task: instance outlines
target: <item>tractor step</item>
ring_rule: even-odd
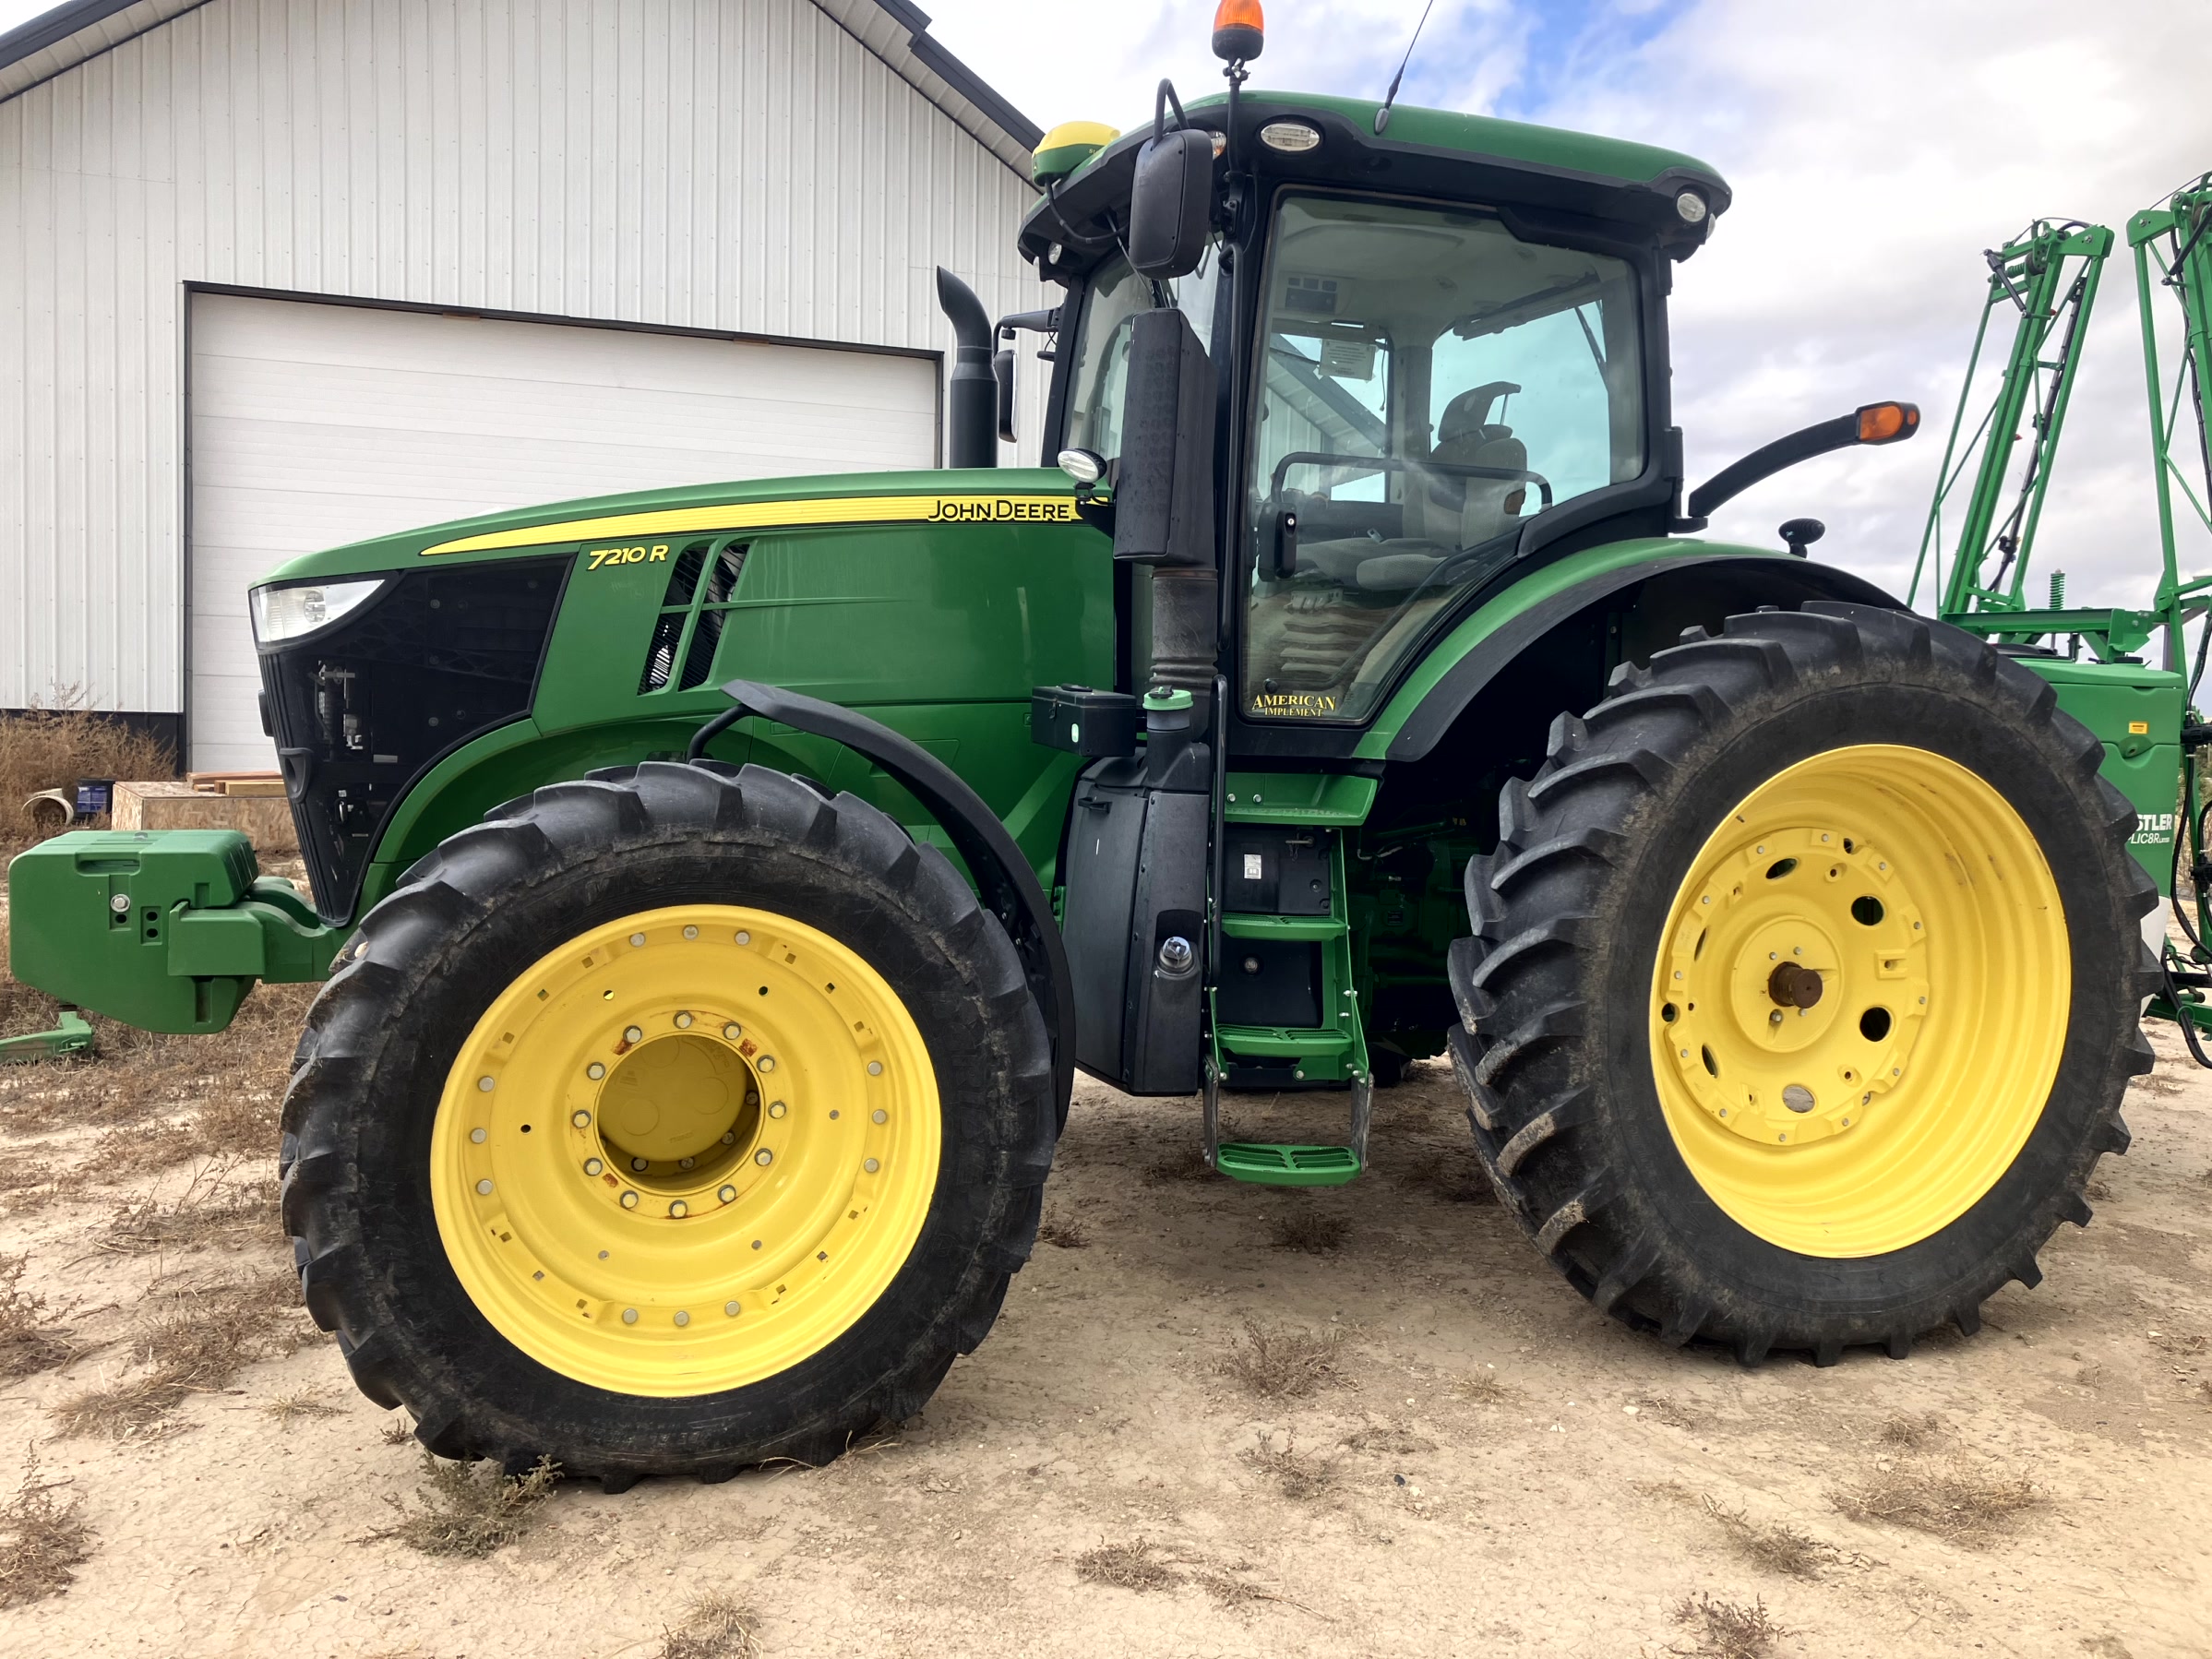
[[[1246,1183],[1286,1187],[1323,1187],[1347,1184],[1363,1171],[1359,1153],[1348,1146],[1233,1142],[1216,1147],[1214,1165],[1220,1174]]]

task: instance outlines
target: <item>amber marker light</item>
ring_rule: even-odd
[[[1910,436],[1917,429],[1919,420],[1919,412],[1916,405],[1897,402],[1883,402],[1862,407],[1857,411],[1858,440],[1860,444],[1883,444]]]
[[[1264,36],[1263,14],[1259,0],[1220,0],[1214,23],[1212,48],[1216,56],[1227,62],[1249,61],[1261,56]]]

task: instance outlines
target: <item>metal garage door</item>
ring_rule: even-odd
[[[743,478],[936,464],[937,367],[933,361],[910,356],[202,293],[191,310],[191,505],[187,730],[191,766],[199,770],[265,769],[276,763],[257,714],[258,677],[246,613],[247,587],[295,554],[473,513],[628,489]]]

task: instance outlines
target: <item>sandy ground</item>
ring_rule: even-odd
[[[283,1267],[272,1223],[247,1215],[242,1242],[161,1243],[161,1229],[116,1220],[128,1199],[174,1200],[205,1161],[106,1182],[99,1160],[53,1190],[21,1185],[29,1173],[68,1170],[95,1140],[34,1101],[60,1087],[90,1101],[102,1068],[0,1069],[0,1252],[28,1257],[20,1289],[47,1296],[80,1347],[69,1365],[0,1384],[0,1498],[28,1447],[91,1532],[67,1589],[0,1615],[5,1654],[657,1655],[697,1596],[725,1592],[748,1608],[762,1653],[1272,1654],[2162,1655],[2212,1653],[2212,1085],[2160,1034],[2160,1069],[2130,1094],[2134,1150],[2100,1171],[2094,1224],[2052,1240],[2042,1288],[1998,1295],[1978,1339],[1936,1336],[1902,1364],[1858,1352],[1829,1370],[1786,1359],[1746,1373],[1718,1353],[1671,1352],[1594,1316],[1480,1195],[1449,1071],[1430,1064],[1377,1101],[1375,1172],[1342,1191],[1283,1195],[1177,1172],[1197,1132],[1194,1107],[1080,1088],[1046,1203],[1048,1232],[987,1343],[956,1367],[924,1414],[825,1470],[757,1472],[719,1486],[652,1481],[614,1498],[587,1484],[557,1486],[520,1540],[483,1559],[434,1558],[377,1533],[421,1487],[421,1457],[349,1383],[333,1346],[311,1334],[120,1439],[66,1434],[53,1408],[83,1390],[131,1379],[149,1315],[174,1294]],[[1908,1496],[1941,1473],[1972,1494],[2034,1492],[1979,1544],[1847,1513],[1853,1491],[1887,1477]],[[1303,1396],[1262,1399],[1221,1367],[1250,1346],[1246,1322],[1333,1339],[1321,1383]],[[1684,1602],[1764,1613],[1781,1637],[1732,1639]],[[258,1163],[224,1173],[249,1212]],[[1325,1247],[1302,1251],[1274,1242],[1279,1226]]]

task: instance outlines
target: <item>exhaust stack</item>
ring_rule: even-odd
[[[957,343],[947,399],[946,465],[950,468],[988,468],[997,465],[997,430],[998,383],[992,362],[992,328],[980,299],[969,286],[945,268],[939,267],[936,276],[939,305],[953,327]]]

